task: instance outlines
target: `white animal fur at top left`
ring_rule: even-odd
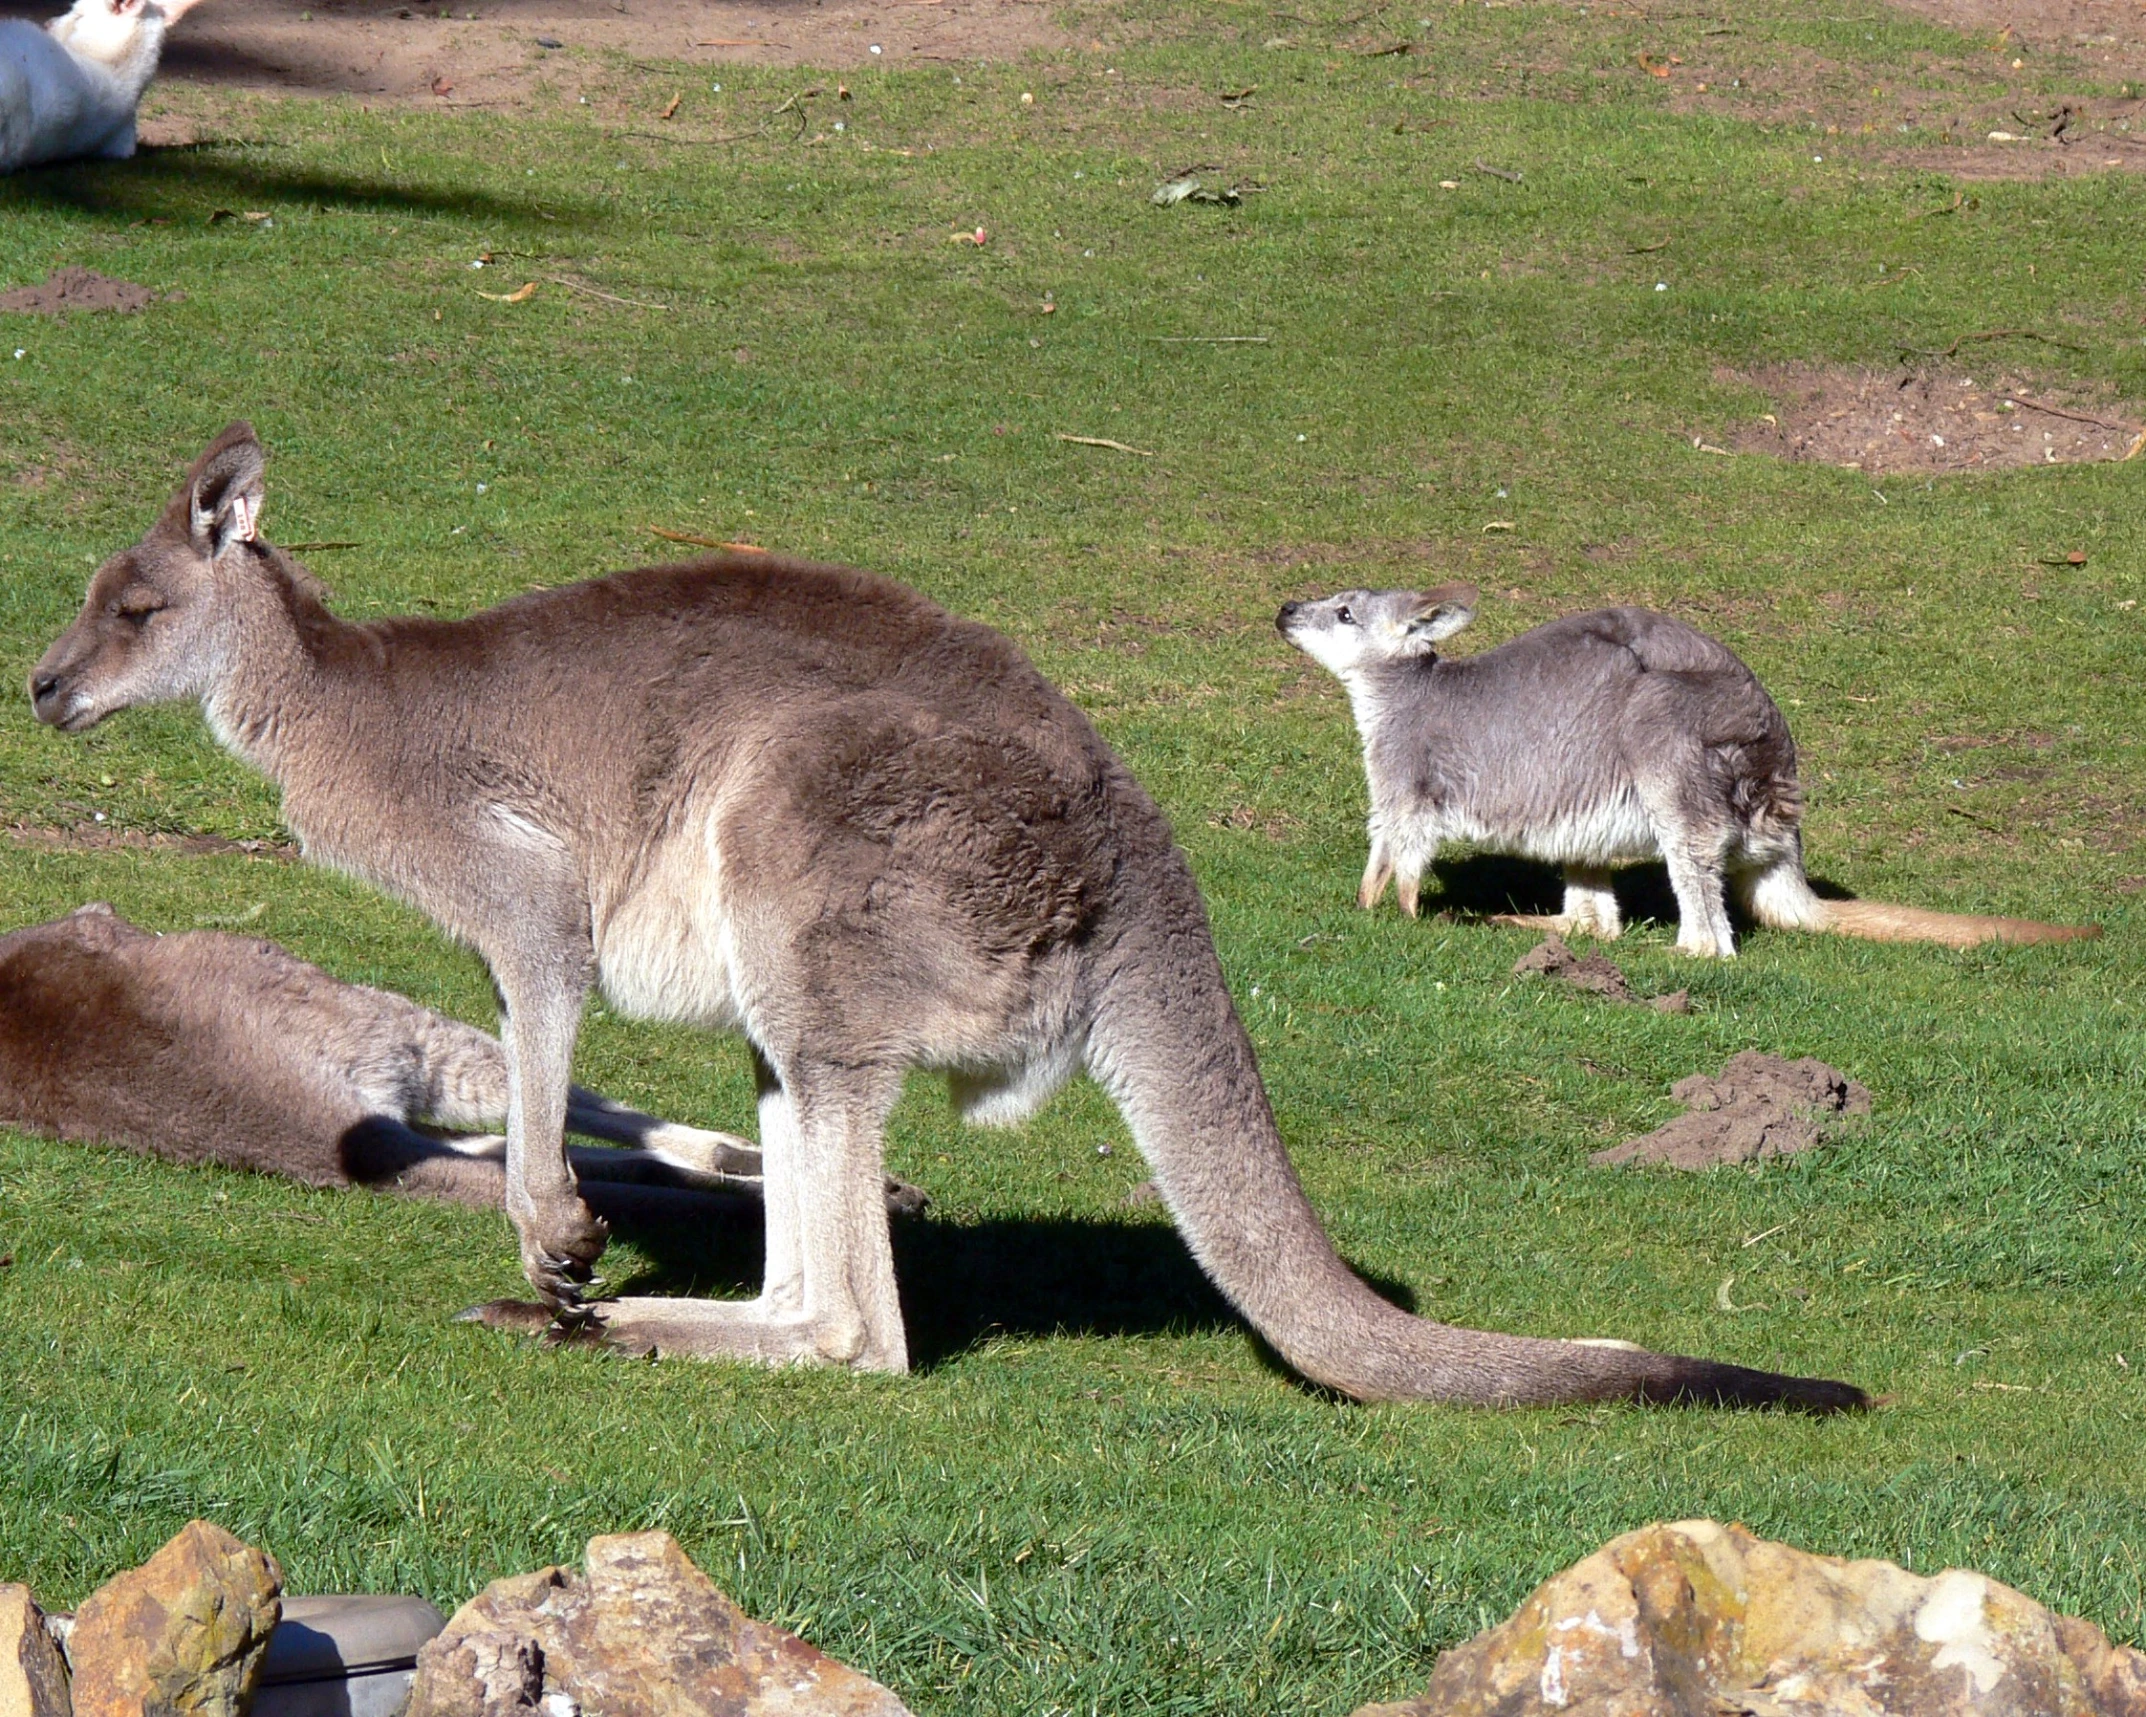
[[[136,107],[158,67],[166,31],[198,0],[79,0],[68,12],[43,27],[23,19],[0,19],[0,172],[73,159],[125,159],[136,151]]]

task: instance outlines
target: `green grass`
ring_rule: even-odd
[[[1630,52],[1695,51],[1707,19],[1651,26],[1543,7],[1426,10],[1421,53],[1375,58],[1335,4],[1278,14],[1150,0],[1075,21],[1108,52],[848,76],[855,101],[811,103],[807,136],[710,147],[636,139],[683,74],[619,61],[587,67],[595,104],[489,117],[231,100],[218,145],[0,182],[0,284],[76,262],[186,296],[136,317],[0,321],[0,677],[14,685],[72,611],[89,565],[140,534],[191,455],[228,416],[250,415],[271,446],[270,534],[361,545],[312,557],[347,613],[449,612],[665,553],[653,525],[871,564],[1010,631],[1093,715],[1178,822],[1302,1174],[1351,1260],[1434,1316],[1549,1334],[1606,1334],[1865,1382],[1891,1405],[1855,1423],[1694,1412],[1360,1409],[1313,1395],[1268,1364],[1129,1187],[1145,1174],[1101,1097],[1078,1087],[1019,1134],[969,1134],[920,1086],[896,1116],[889,1163],[936,1198],[900,1243],[920,1373],[898,1381],[664,1365],[529,1349],[447,1319],[518,1284],[504,1221],[0,1135],[0,1570],[63,1606],[199,1513],[272,1548],[297,1589],[417,1589],[451,1607],[493,1576],[575,1556],[591,1533],[661,1524],[743,1602],[880,1676],[922,1713],[1338,1712],[1419,1686],[1434,1656],[1608,1536],[1653,1519],[1712,1514],[1826,1552],[1975,1566],[2144,1642],[2141,973],[2139,751],[2145,462],[1921,481],[1701,455],[1691,443],[1768,408],[1734,373],[1789,357],[1872,363],[1987,327],[2036,327],[2074,344],[2004,356],[2146,399],[2137,177],[1985,184],[1959,217],[1912,220],[1954,187],[1763,111],[1680,116]],[[1354,912],[1362,782],[1340,692],[1271,633],[1285,595],[1452,575],[1490,592],[1468,648],[1592,602],[1644,600],[1696,618],[1745,654],[1786,707],[1804,750],[1813,870],[1880,899],[2105,923],[2100,944],[1965,954],[1756,933],[1734,966],[1693,968],[1649,925],[1616,952],[1642,989],[1693,988],[1691,1018],[1616,1009],[1510,979],[1521,933]],[[0,848],[6,923],[102,897],[160,929],[237,917],[332,969],[489,1023],[484,974],[412,916],[327,875],[267,860]],[[274,836],[274,795],[213,748],[192,711],[140,712],[68,741],[17,708],[0,730],[0,816],[10,823]],[[1877,1113],[1836,1149],[1786,1165],[1689,1177],[1589,1170],[1586,1153],[1667,1118],[1669,1083],[1747,1046],[1823,1057],[1870,1084]],[[1816,56],[1848,87],[1967,87],[1970,49],[1920,23],[1731,4],[1751,65]],[[739,1049],[594,1010],[579,1075],[665,1113],[745,1127],[750,1085]],[[613,1249],[614,1278],[721,1292],[751,1279],[751,1233]],[[681,124],[747,128],[806,80],[733,68],[688,87]],[[1162,175],[1195,160],[1264,186],[1236,209],[1149,206]],[[1060,442],[1060,432],[1123,440],[1153,459]]]

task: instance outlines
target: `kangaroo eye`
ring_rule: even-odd
[[[1352,625],[1356,624],[1351,608],[1345,604],[1337,610],[1337,621],[1344,625]]]
[[[167,605],[164,598],[155,590],[144,587],[134,587],[123,592],[107,605],[107,612],[113,616],[141,625]]]

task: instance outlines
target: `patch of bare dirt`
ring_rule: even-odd
[[[521,106],[547,82],[574,98],[580,81],[607,82],[598,57],[610,51],[708,65],[853,67],[1008,59],[1033,50],[1078,46],[1049,0],[474,0],[442,5],[409,0],[208,0],[174,30],[163,52],[162,86],[208,85],[284,94],[342,94],[444,107]],[[166,111],[153,92],[143,137],[166,147],[196,141],[198,119]],[[28,0],[0,0],[0,13],[44,21],[65,7]]]
[[[116,829],[92,824],[63,827],[17,824],[6,828],[6,837],[16,845],[43,851],[70,852],[104,852],[120,850],[175,852],[189,856],[216,856],[233,855],[284,861],[296,859],[297,851],[291,843],[254,839],[237,841],[204,833],[183,834]]]
[[[1990,51],[2000,59],[2061,55],[2110,81],[2146,74],[2146,10],[2134,0],[1890,0],[1896,7],[1956,30],[1986,38]]]
[[[1653,47],[1596,74],[1658,89],[1671,111],[1703,113],[1807,133],[1813,154],[1829,164],[1854,158],[1935,171],[1957,180],[2038,179],[2111,170],[2146,170],[2146,46],[2146,10],[2133,0],[1896,0],[1903,9],[1963,33],[1957,50],[1916,53],[1906,76],[1873,76],[1868,66],[1802,44],[1783,42],[1734,19],[1672,0],[1646,0],[1617,14],[1648,19],[1654,30]]]
[[[1590,1156],[1590,1162],[1601,1166],[1638,1162],[1692,1169],[1765,1160],[1797,1154],[1827,1142],[1845,1118],[1867,1114],[1872,1106],[1868,1089],[1815,1057],[1791,1061],[1764,1052],[1746,1051],[1731,1058],[1717,1076],[1695,1075],[1675,1083],[1671,1095],[1688,1105],[1688,1112],[1648,1134]]]
[[[1974,373],[1949,366],[1885,369],[1792,363],[1737,376],[1773,397],[1775,410],[1724,435],[1731,448],[1883,474],[1926,474],[2133,459],[2146,447],[2146,413],[2094,391],[2000,367]]]
[[[183,301],[183,293],[160,294],[140,285],[109,277],[85,267],[72,266],[55,270],[44,282],[0,293],[0,312],[39,314],[63,316],[76,311],[134,313],[159,300]]]
[[[1631,987],[1621,969],[1599,952],[1576,956],[1561,937],[1553,934],[1517,962],[1513,969],[1514,976],[1542,976],[1619,1003],[1642,1005],[1669,1014],[1690,1014],[1689,990],[1680,989],[1667,995],[1643,999]]]

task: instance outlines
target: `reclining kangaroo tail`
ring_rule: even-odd
[[[1865,1407],[1864,1393],[1849,1384],[1779,1375],[1712,1361],[1652,1353],[1621,1342],[1560,1341],[1480,1332],[1413,1317],[1377,1295],[1336,1255],[1286,1155],[1256,1068],[1254,1052],[1230,1001],[1189,874],[1178,889],[1150,892],[1137,924],[1124,927],[1105,964],[1087,1051],[1090,1070],[1120,1106],[1192,1253],[1227,1297],[1288,1364],[1315,1383],[1365,1401],[1438,1400],[1476,1405],[1521,1406],[1615,1399],[1707,1401],[1738,1406],[1782,1405],[1820,1413]]]

